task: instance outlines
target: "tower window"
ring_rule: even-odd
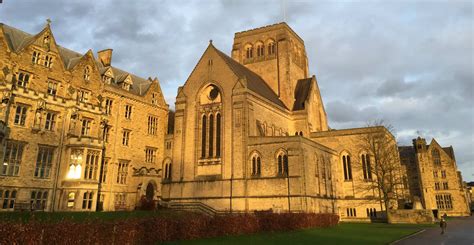
[[[272,42],[268,43],[268,55],[272,55],[275,54],[275,44],[272,40]]]
[[[258,44],[257,47],[257,57],[260,57],[264,55],[264,45],[262,44]]]
[[[248,59],[253,58],[253,48],[252,46],[248,46],[246,49],[246,58]]]

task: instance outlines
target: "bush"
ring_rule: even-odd
[[[194,239],[233,235],[250,234],[260,232],[280,232],[307,228],[335,226],[340,218],[334,214],[290,213],[277,214],[270,212],[257,212],[253,214],[224,215],[212,217],[194,213],[190,213],[182,216],[172,217],[155,217],[139,218],[117,221],[88,221],[81,223],[77,223],[65,220],[57,223],[40,223],[33,220],[26,224],[6,222],[0,223],[0,244],[111,244],[115,243],[138,244],[153,244],[158,242],[178,240]]]
[[[140,210],[155,210],[156,208],[156,201],[154,200],[150,200],[143,195],[142,196],[140,200],[139,205],[138,205]]]

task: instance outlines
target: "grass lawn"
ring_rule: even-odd
[[[253,244],[290,244],[294,245],[299,244],[360,244],[368,245],[375,244],[387,244],[398,239],[428,227],[432,227],[434,225],[393,225],[378,223],[368,224],[342,223],[335,227],[331,228],[311,229],[290,232],[278,233],[269,233],[228,237],[223,237],[199,240],[173,242],[167,244],[244,244],[248,245]]]
[[[105,212],[53,212],[55,213],[47,212],[0,212],[0,222],[4,221],[15,222],[23,222],[25,223],[33,219],[40,222],[58,222],[62,220],[67,220],[77,222],[81,222],[95,220],[120,220],[132,218],[136,218],[156,216],[175,216],[180,215],[179,213],[166,210],[161,210],[157,211],[127,211]]]

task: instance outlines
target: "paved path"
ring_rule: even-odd
[[[438,225],[437,227],[427,229],[423,232],[408,238],[400,241],[394,244],[401,245],[408,245],[412,244],[417,245],[468,245],[474,245],[474,216],[469,217],[452,219],[448,221],[447,229],[444,235],[440,234],[441,230]]]

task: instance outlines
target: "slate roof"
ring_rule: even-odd
[[[304,78],[306,79],[302,79],[298,80],[296,86],[294,95],[295,101],[294,105],[293,106],[293,111],[302,110],[304,109],[304,104],[309,94],[309,91],[311,86],[312,78]]]
[[[412,146],[398,146],[400,158],[413,158],[416,154],[415,148]],[[442,147],[442,148],[447,154],[449,156],[454,160],[454,151],[452,147],[452,146],[448,147]]]
[[[35,41],[35,35],[30,34],[15,28],[7,25],[3,23],[0,23],[0,26],[5,34],[7,42],[13,51],[17,52],[31,43]],[[115,77],[122,80],[129,74],[132,76],[133,84],[128,92],[130,92],[136,95],[143,95],[149,88],[152,82],[148,80],[127,72],[112,66],[111,67],[113,70]],[[57,45],[60,56],[64,63],[67,70],[72,69],[80,60],[84,55],[61,46]],[[105,67],[97,59],[96,62],[99,68],[101,75],[106,71]],[[115,84],[111,85],[120,86]]]
[[[252,91],[256,93],[274,103],[284,108],[288,109],[284,104],[279,98],[278,96],[261,77],[243,65],[239,63],[216,48],[211,44],[214,48],[219,56],[224,60],[231,69],[238,77],[242,78],[246,77],[247,81],[247,87]]]

